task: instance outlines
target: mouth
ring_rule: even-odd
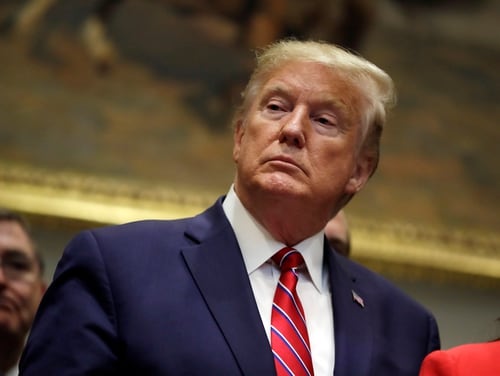
[[[10,300],[4,298],[0,298],[0,310],[7,311],[13,311],[15,306]]]
[[[286,155],[280,155],[273,157],[269,158],[266,162],[275,166],[277,166],[282,169],[284,168],[287,169],[298,169],[305,173],[304,168],[296,161],[292,158]]]

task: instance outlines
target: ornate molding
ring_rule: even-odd
[[[353,243],[353,257],[374,268],[392,275],[418,279],[427,278],[434,280],[458,280],[468,283],[500,287],[500,237],[495,233],[442,228],[426,228],[404,223],[381,223],[352,218],[351,223]],[[391,265],[389,270],[386,265]]]
[[[215,194],[195,192],[188,189],[175,189],[155,184],[130,180],[124,181],[110,178],[67,171],[55,171],[0,162],[0,205],[31,214],[58,217],[84,221],[99,224],[117,224],[147,218],[157,218],[168,219],[194,215],[214,201]]]
[[[0,205],[32,215],[93,224],[117,224],[147,218],[169,219],[195,215],[213,203],[219,193],[201,192],[185,188],[173,188],[163,185],[128,180],[126,181],[67,171],[50,171],[45,169],[0,162]],[[495,233],[483,233],[444,228],[424,228],[401,222],[383,223],[350,217],[353,243],[353,257],[380,271],[417,278],[441,278],[474,281],[500,287],[500,236]]]

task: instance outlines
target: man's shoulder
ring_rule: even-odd
[[[139,254],[145,255],[149,253],[176,247],[178,248],[185,243],[184,236],[184,229],[188,220],[184,219],[181,220],[146,220],[116,225],[112,225],[93,228],[82,231],[75,235],[66,246],[63,258],[82,260],[101,259],[107,262],[115,262],[125,263],[129,258]]]
[[[163,235],[166,233],[179,231],[187,225],[193,218],[184,218],[182,219],[152,219],[142,220],[115,225],[111,225],[93,228],[88,230],[91,233],[98,238],[105,237],[124,237],[147,236],[153,236],[156,234]]]
[[[106,239],[110,238],[115,239],[129,239],[139,237],[151,238],[160,237],[162,238],[174,236],[177,234],[182,234],[189,229],[193,229],[193,231],[203,230],[220,223],[223,216],[219,199],[215,204],[195,216],[169,219],[147,219],[116,225],[106,226],[94,228],[87,231],[97,238]]]
[[[405,308],[411,307],[413,311],[428,312],[428,310],[424,307],[394,282],[390,280],[386,277],[356,261],[343,258],[342,262],[342,267],[348,270],[354,280],[354,284],[368,296],[381,302],[394,304],[383,305],[383,306]]]

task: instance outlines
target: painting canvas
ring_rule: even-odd
[[[194,215],[227,191],[233,178],[231,115],[253,63],[253,52],[236,37],[239,24],[209,16],[195,17],[161,1],[124,1],[113,9],[104,30],[112,44],[108,60],[97,61],[85,43],[92,31],[82,35],[82,27],[89,19],[89,5],[97,2],[76,0],[69,2],[44,1],[51,7],[29,30],[16,33],[15,16],[27,2],[5,1],[0,5],[2,28],[0,49],[0,205],[35,214],[88,221],[97,224],[119,223],[144,218],[175,218]],[[410,15],[394,2],[383,1],[360,47],[360,53],[386,70],[395,80],[399,99],[384,131],[380,168],[367,186],[346,209],[353,226],[354,256],[367,262],[395,264],[436,268],[500,280],[499,158],[500,78],[500,47],[493,37],[499,33],[494,16],[499,10],[497,2],[480,2],[489,6],[438,10],[416,9]]]

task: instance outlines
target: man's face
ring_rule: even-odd
[[[2,264],[0,268],[0,335],[4,335],[24,337],[29,330],[42,295],[45,290],[45,285],[40,274],[39,266],[36,262],[32,244],[23,228],[16,221],[0,220],[0,259]]]
[[[237,124],[233,157],[237,165],[236,191],[242,196],[259,192],[274,193],[278,197],[292,197],[294,202],[303,202],[321,211],[322,216],[329,217],[341,199],[358,191],[369,177],[369,166],[359,154],[362,132],[359,112],[363,107],[359,90],[336,74],[320,64],[308,62],[294,62],[279,68],[258,93],[242,124]]]
[[[328,241],[333,249],[339,253],[345,256],[349,256],[350,250],[350,244],[348,225],[345,216],[343,212],[339,212],[336,216],[329,221],[325,227],[325,234]]]

